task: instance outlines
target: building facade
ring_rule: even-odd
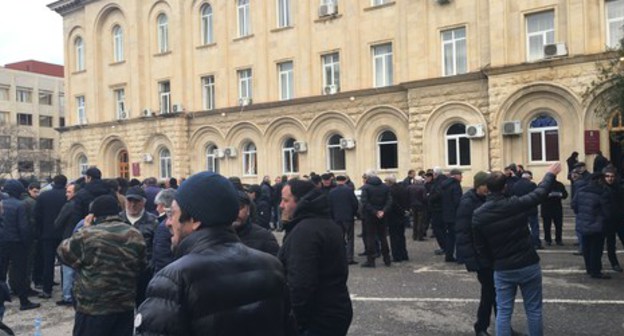
[[[609,129],[600,129],[601,121],[594,116],[595,101],[582,95],[596,75],[596,63],[609,58],[608,48],[618,46],[624,20],[624,0],[466,0],[395,0],[308,0],[211,0],[150,1],[142,0],[60,0],[47,6],[64,17],[65,71],[68,113],[67,124],[61,134],[61,150],[66,173],[74,178],[89,165],[98,165],[107,176],[142,177],[186,176],[206,169],[241,177],[245,183],[255,183],[264,175],[298,175],[331,171],[357,176],[367,169],[402,176],[409,170],[436,167],[464,169],[467,179],[480,170],[500,169],[511,162],[520,163],[539,176],[551,162],[562,161],[573,151],[581,152],[581,158],[591,162],[592,155],[585,156],[585,131],[594,130],[602,152],[611,153]]]
[[[24,61],[5,65],[0,70],[0,178],[13,178],[34,176],[40,178],[48,178],[60,172],[59,135],[57,128],[65,126],[64,103],[64,73],[63,66],[35,61]]]

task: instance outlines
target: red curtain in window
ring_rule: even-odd
[[[542,148],[541,134],[540,132],[536,132],[534,133],[530,133],[531,141],[531,161],[540,161],[543,159]]]
[[[558,134],[558,130],[551,130],[545,132],[546,152],[546,161],[559,161],[559,149]]]

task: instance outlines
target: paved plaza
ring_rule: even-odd
[[[479,286],[475,274],[466,272],[464,266],[443,261],[444,257],[432,254],[435,247],[434,238],[419,243],[408,239],[409,262],[395,263],[389,268],[379,263],[376,269],[364,269],[356,265],[350,267],[349,289],[353,298],[354,317],[349,334],[354,336],[379,335],[473,335],[472,326],[478,304]],[[553,246],[539,251],[543,270],[545,335],[624,335],[624,275],[611,271],[605,254],[602,261],[608,273],[614,277],[610,280],[592,280],[584,273],[582,257],[573,255],[575,238],[571,219],[567,217],[564,226],[564,246]],[[15,330],[17,335],[32,334],[35,318],[40,315],[43,320],[43,334],[47,336],[70,336],[73,325],[73,308],[56,307],[54,302],[60,299],[59,289],[55,287],[54,298],[43,301],[43,308],[19,313],[16,300],[8,305],[4,321]],[[519,292],[512,323],[515,330],[526,332],[525,318]],[[356,252],[362,252],[362,242],[359,238],[356,243]],[[620,259],[624,264],[624,254],[618,253]],[[490,329],[493,335],[494,320]],[[405,234],[412,235],[409,228]],[[356,232],[361,231],[358,224]],[[623,248],[618,242],[618,249]],[[279,241],[283,235],[278,234]]]

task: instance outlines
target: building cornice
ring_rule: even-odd
[[[99,0],[60,0],[55,2],[54,2],[47,5],[48,8],[56,12],[62,16],[64,16],[70,13],[83,8],[86,4],[97,1]]]
[[[487,77],[492,76],[527,71],[538,70],[546,68],[550,68],[583,63],[598,62],[613,58],[616,52],[611,51],[609,52],[603,52],[594,54],[580,55],[569,57],[556,58],[547,60],[543,60],[535,62],[517,64],[515,65],[509,65],[494,67],[485,67],[481,70]]]

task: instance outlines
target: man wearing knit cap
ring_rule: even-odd
[[[210,172],[203,172],[192,176],[181,184],[175,196],[167,222],[172,234],[172,246],[176,260],[158,272],[148,285],[146,301],[139,307],[135,321],[136,335],[284,335],[287,325],[288,310],[285,306],[286,289],[283,268],[279,260],[269,254],[252,249],[241,243],[232,226],[232,222],[238,217],[239,207],[237,192],[230,181],[218,174]]]

